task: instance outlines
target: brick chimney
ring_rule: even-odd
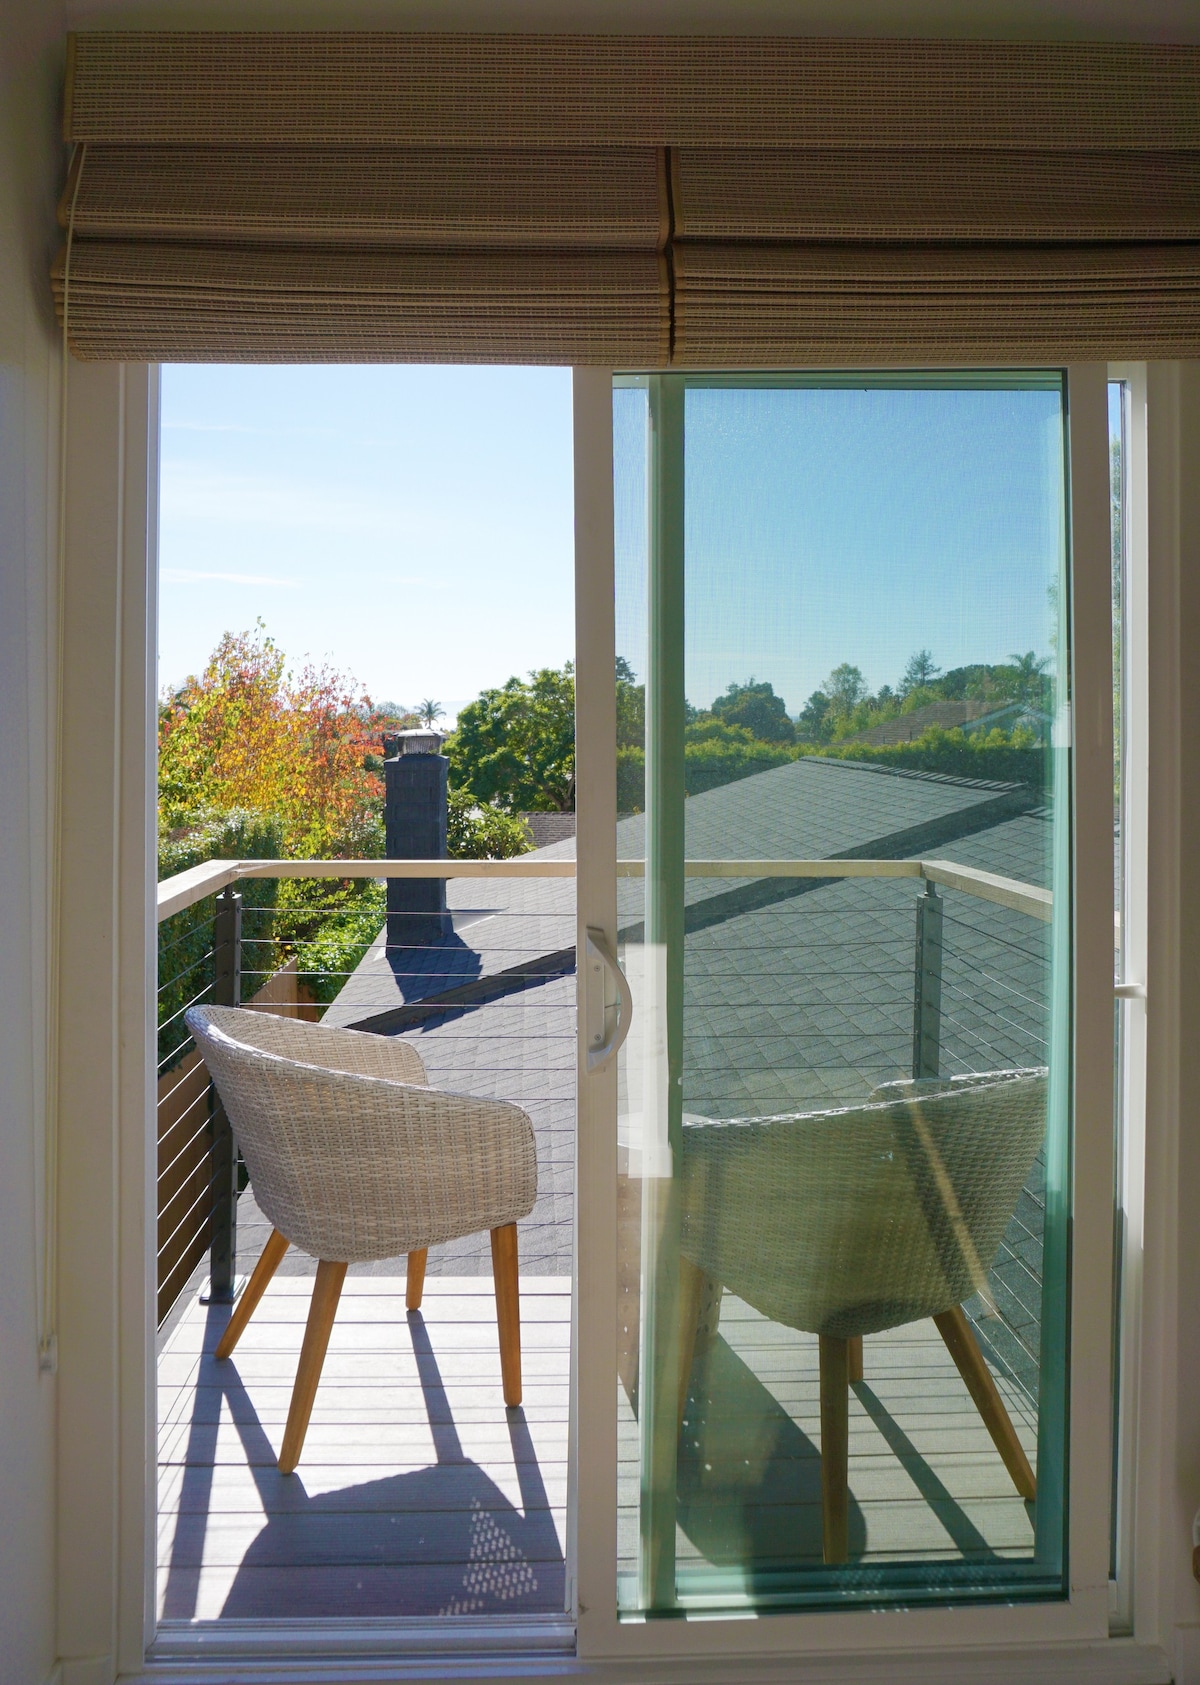
[[[425,728],[389,734],[384,739],[386,856],[395,859],[446,859],[448,760],[440,754],[443,734]],[[387,947],[396,948],[429,945],[450,934],[452,926],[446,908],[445,879],[392,879],[387,880]]]

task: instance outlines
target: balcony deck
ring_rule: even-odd
[[[570,1280],[530,1275],[521,1281],[526,1401],[510,1412],[502,1402],[491,1283],[484,1276],[428,1277],[423,1312],[405,1316],[402,1277],[348,1276],[299,1471],[282,1477],[275,1466],[308,1302],[309,1279],[280,1276],[274,1281],[232,1360],[218,1365],[212,1354],[228,1310],[192,1304],[167,1341],[159,1363],[159,1615],[165,1621],[561,1613],[564,1600]],[[916,1556],[942,1561],[1027,1555],[1033,1543],[1033,1526],[932,1324],[920,1323],[866,1341],[864,1382],[851,1389],[850,1552],[862,1564]],[[696,1376],[681,1443],[678,1541],[681,1561],[820,1560],[819,1412],[815,1339],[776,1327],[727,1295],[707,1377]],[[620,1548],[621,1566],[631,1570],[637,1531],[636,1423],[620,1397]],[[1036,1458],[1036,1425],[1018,1387],[998,1382],[1031,1461]],[[747,1451],[739,1480],[714,1484],[708,1466],[729,1470],[720,1446],[734,1436]]]
[[[192,1303],[169,1337],[159,1360],[159,1615],[164,1621],[556,1612],[563,1610],[570,1301],[569,1277],[527,1276],[522,1281],[524,1404],[511,1412],[503,1406],[491,1280],[484,1276],[428,1276],[422,1312],[405,1315],[403,1278],[357,1275],[346,1280],[300,1468],[283,1477],[275,1467],[311,1291],[311,1277],[277,1276],[230,1361],[218,1363],[212,1355],[229,1310]]]

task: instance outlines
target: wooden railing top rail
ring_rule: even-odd
[[[573,859],[536,860],[518,858],[503,860],[241,860],[205,862],[158,883],[158,918],[160,922],[244,878],[572,879],[577,866]],[[1052,891],[944,860],[817,859],[813,860],[688,860],[684,874],[697,878],[915,878],[941,885],[1049,922],[1052,912]],[[616,867],[618,877],[635,878],[644,876],[644,860],[620,860]]]

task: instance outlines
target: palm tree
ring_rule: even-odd
[[[416,711],[419,719],[427,728],[432,728],[445,712],[440,702],[427,698],[420,703]]]
[[[1023,654],[1014,653],[1009,657],[1016,670],[1016,693],[1023,698],[1036,698],[1041,692],[1041,681],[1050,663],[1050,656],[1038,656],[1031,650]]]

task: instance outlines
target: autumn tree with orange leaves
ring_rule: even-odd
[[[294,676],[288,669],[285,655],[259,622],[252,632],[224,635],[201,675],[192,677],[161,705],[159,719],[159,808],[165,828],[185,826],[206,812],[243,808],[276,815],[283,823],[285,853],[299,859],[380,854],[382,782],[375,770],[382,731],[395,721],[378,713],[354,681],[329,667],[307,666]]]

